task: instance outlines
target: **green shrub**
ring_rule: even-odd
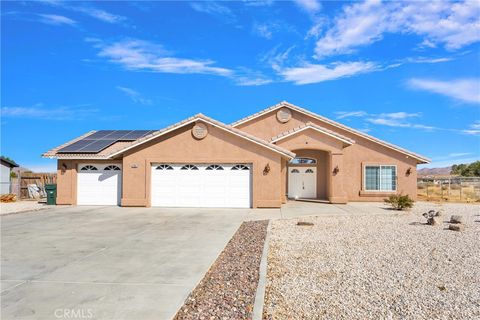
[[[390,204],[394,210],[403,210],[408,209],[413,207],[414,203],[414,201],[408,196],[410,195],[404,195],[401,194],[397,195],[392,195],[388,197],[390,198],[384,199],[385,203]]]

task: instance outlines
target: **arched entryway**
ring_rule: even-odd
[[[328,200],[329,196],[328,176],[328,172],[330,157],[329,152],[321,150],[305,149],[301,149],[297,150],[293,150],[297,157],[287,164],[287,194],[288,198],[297,199],[309,199]]]

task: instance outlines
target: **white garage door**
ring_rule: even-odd
[[[77,205],[120,205],[121,195],[121,185],[122,173],[120,164],[81,164],[78,166],[77,185]]]
[[[247,208],[251,207],[251,166],[246,164],[156,164],[152,166],[152,175],[151,200],[152,206],[173,207],[204,207]]]

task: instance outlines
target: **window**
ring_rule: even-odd
[[[294,164],[316,164],[317,161],[315,159],[311,158],[297,157],[299,158],[295,158],[289,163]]]
[[[185,165],[179,170],[199,170],[198,167],[197,167],[194,165]]]
[[[97,168],[91,165],[87,165],[83,167],[79,170],[84,171],[96,171],[97,169]]]
[[[365,166],[365,181],[364,185],[366,191],[396,191],[396,166],[390,165],[386,165],[384,166]]]
[[[103,169],[107,171],[111,170],[115,171],[119,171],[121,170],[118,166],[112,165],[110,165],[104,168],[106,169]]]
[[[233,170],[249,170],[248,166],[240,164],[234,166],[230,169]]]
[[[308,169],[304,172],[307,173],[313,173],[315,172],[311,169]]]
[[[170,165],[166,164],[162,164],[158,166],[157,165],[156,170],[173,170],[173,167]]]
[[[297,169],[293,169],[292,168],[291,173],[299,173],[299,170]]]
[[[224,170],[224,168],[222,166],[218,165],[210,165],[205,169],[208,170]]]

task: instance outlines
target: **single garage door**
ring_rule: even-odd
[[[77,182],[77,205],[120,205],[121,195],[121,185],[122,173],[120,164],[80,164],[78,167]]]
[[[151,202],[152,206],[171,207],[214,207],[237,208],[247,208],[251,207],[251,165],[245,164],[156,164],[152,166],[152,173]]]

